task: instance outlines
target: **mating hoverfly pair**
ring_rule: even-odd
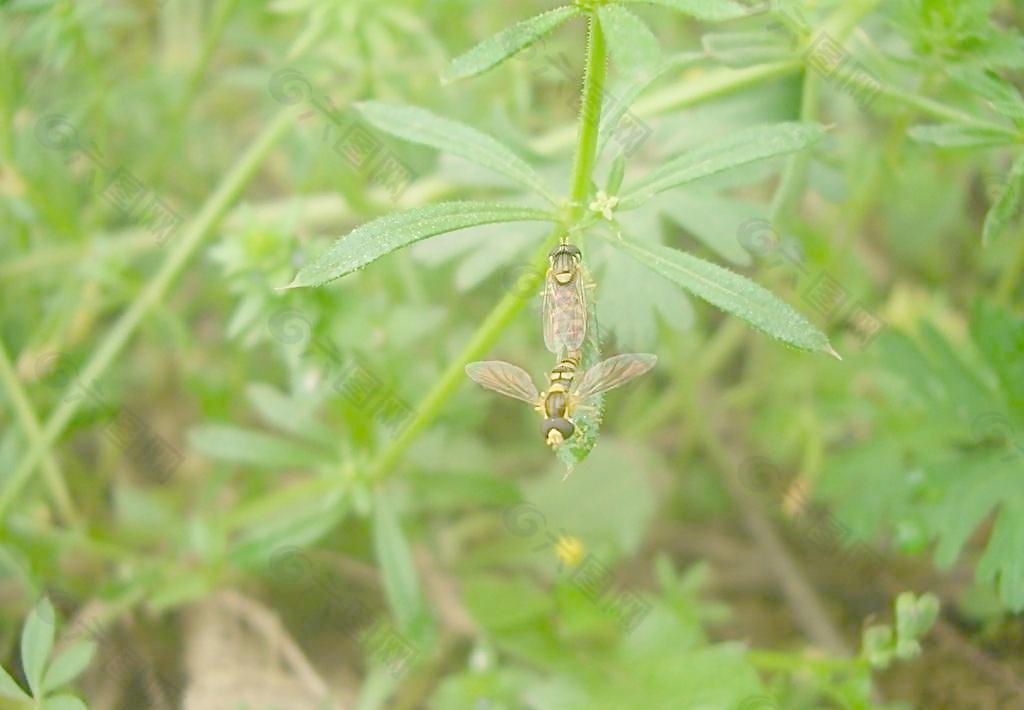
[[[591,407],[588,400],[638,377],[653,368],[657,360],[656,355],[634,353],[618,355],[597,363],[577,377],[588,327],[587,290],[593,286],[584,267],[580,249],[564,242],[551,250],[543,291],[543,330],[545,346],[560,359],[549,374],[548,390],[539,392],[528,373],[518,366],[503,361],[486,361],[470,363],[466,367],[467,376],[484,387],[532,405],[543,418],[541,432],[547,444],[556,449],[572,437],[576,430],[573,416]]]

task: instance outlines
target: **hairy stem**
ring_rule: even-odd
[[[584,202],[588,194],[596,155],[605,77],[607,66],[605,43],[600,23],[596,14],[590,14],[588,21],[588,45],[579,118],[578,138],[574,164],[570,197],[570,223],[574,224],[580,220],[585,208]]]
[[[178,238],[171,252],[128,310],[120,317],[69,388],[90,389],[106,371],[134,333],[149,310],[161,300],[202,242],[213,230],[282,136],[295,120],[299,109],[291,107],[279,112],[255,140],[205,203],[198,214]],[[13,502],[29,480],[41,458],[57,440],[87,397],[63,397],[60,405],[47,421],[41,433],[21,459],[12,474],[4,479],[0,494],[0,521],[3,521]]]

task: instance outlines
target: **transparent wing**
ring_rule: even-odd
[[[605,392],[619,386],[647,372],[654,367],[658,359],[654,354],[636,353],[629,353],[612,357],[593,366],[586,371],[574,393],[578,399],[583,400],[594,395]]]
[[[473,380],[482,386],[507,396],[535,405],[541,397],[528,373],[519,367],[502,361],[481,361],[467,364],[465,368],[467,375]]]
[[[543,300],[543,328],[545,345],[549,351],[557,355],[580,350],[585,338],[587,326],[587,308],[585,290],[585,274],[581,268],[576,278],[571,284],[561,285],[556,282],[550,268],[545,281]]]

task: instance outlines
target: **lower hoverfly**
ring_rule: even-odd
[[[573,354],[560,361],[549,373],[549,389],[542,393],[538,391],[528,373],[519,367],[503,361],[486,361],[469,363],[466,367],[467,375],[482,386],[502,394],[531,404],[543,418],[541,431],[547,444],[556,448],[573,436],[576,428],[573,419],[575,413],[587,409],[590,398],[624,384],[652,369],[658,360],[654,354],[630,353],[611,357],[589,368],[577,380],[576,375],[580,360],[579,354]]]

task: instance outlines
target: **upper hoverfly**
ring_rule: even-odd
[[[581,262],[582,258],[580,250],[571,244],[563,243],[554,248],[549,255],[549,267],[546,274],[543,293],[543,332],[545,345],[549,351],[560,357],[580,351],[586,335],[588,316],[586,290],[589,286],[589,278]]]
[[[624,384],[652,369],[658,358],[652,354],[622,354],[607,359],[587,369],[577,381],[576,374],[580,360],[577,352],[561,360],[549,374],[549,389],[540,394],[528,374],[522,368],[503,361],[486,361],[469,363],[466,367],[467,375],[480,385],[502,394],[531,404],[543,418],[541,430],[547,444],[556,449],[575,433],[574,414],[588,407],[587,400],[597,395]]]

